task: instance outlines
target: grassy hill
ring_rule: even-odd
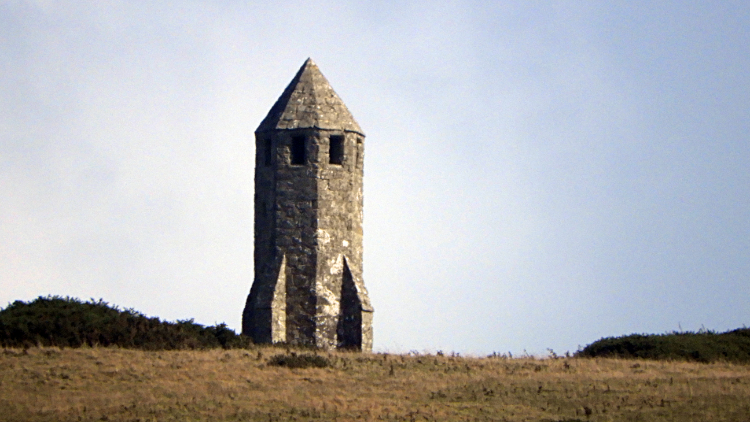
[[[701,363],[589,358],[544,359],[488,357],[484,358],[426,355],[405,355],[314,352],[270,347],[256,347],[251,349],[147,351],[115,348],[84,347],[11,349],[0,352],[0,421],[353,421],[357,420],[428,421],[746,421],[750,412],[750,366],[727,363]]]
[[[45,296],[28,303],[17,301],[0,311],[0,417],[0,421],[343,421],[366,420],[405,421],[635,421],[750,421],[750,366],[747,359],[747,328],[724,333],[679,333],[664,335],[635,335],[598,340],[572,357],[538,359],[527,357],[515,359],[498,354],[483,358],[420,354],[398,355],[316,351],[285,346],[255,346],[222,324],[206,327],[190,321],[167,322],[145,316],[133,310],[121,310],[104,302]]]

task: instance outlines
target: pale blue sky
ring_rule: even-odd
[[[307,56],[313,58],[366,132],[365,191],[365,281],[375,307],[375,350],[442,350],[466,353],[572,351],[603,336],[704,328],[722,330],[748,325],[750,306],[750,5],[744,1],[499,2],[175,1],[0,1],[0,306],[49,294],[99,298],[155,316],[240,327],[241,312],[252,281],[253,132]]]

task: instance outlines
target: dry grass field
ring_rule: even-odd
[[[272,347],[246,350],[171,351],[151,352],[110,348],[57,349],[53,348],[8,349],[0,353],[0,421],[283,421],[292,420],[485,421],[750,421],[750,366],[719,363],[710,364],[581,358],[541,359],[473,358],[427,355],[396,355],[317,352],[331,364],[324,368],[293,369],[271,365],[272,356],[294,352]]]

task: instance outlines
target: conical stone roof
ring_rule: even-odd
[[[341,99],[335,92],[312,59],[308,58],[258,127],[256,132],[264,132],[278,130],[313,128],[356,132],[365,135]]]

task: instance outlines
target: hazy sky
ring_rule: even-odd
[[[237,330],[252,281],[254,131],[307,57],[313,58],[366,133],[364,279],[375,308],[375,349],[379,351],[456,351],[464,353],[572,351],[601,337],[641,332],[738,328],[750,323],[750,4],[746,1],[437,2],[249,1],[0,1],[0,306],[49,294],[102,299],[169,320],[193,318],[202,325],[224,322]]]

